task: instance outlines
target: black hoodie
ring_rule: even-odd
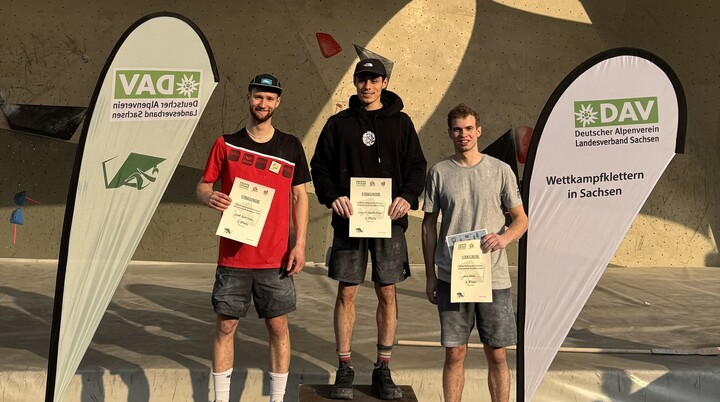
[[[418,199],[423,190],[426,170],[426,163],[416,131],[410,117],[402,111],[403,103],[399,96],[389,90],[383,90],[381,96],[382,108],[374,111],[365,111],[356,95],[351,96],[348,108],[329,118],[320,135],[310,164],[313,182],[319,202],[330,208],[333,201],[342,196],[349,196],[350,177],[367,177],[392,178],[392,198],[401,197],[408,201],[412,209],[418,209]],[[332,226],[347,233],[350,221],[333,214]],[[408,220],[407,216],[392,222],[407,230]]]

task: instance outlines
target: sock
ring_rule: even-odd
[[[393,346],[388,346],[377,344],[377,358],[376,367],[379,367],[383,365],[387,366],[389,363],[391,357]]]
[[[271,372],[269,372],[270,380],[270,402],[282,402],[284,396],[289,373],[280,374]]]
[[[223,372],[218,373],[212,372],[214,382],[215,402],[228,402],[229,400],[231,377],[233,367]]]
[[[345,352],[341,352],[338,350],[336,350],[337,356],[338,354],[339,365],[341,365],[344,363],[351,367],[352,367],[351,360],[351,351]]]

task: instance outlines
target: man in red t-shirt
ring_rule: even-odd
[[[259,317],[265,319],[269,335],[270,371],[270,402],[282,402],[287,381],[291,352],[287,314],[295,310],[296,296],[292,276],[302,271],[305,263],[305,249],[308,220],[308,200],[305,185],[311,179],[303,147],[297,137],[277,130],[272,126],[271,119],[274,111],[280,105],[282,89],[279,81],[272,75],[260,74],[249,83],[248,94],[250,117],[248,125],[237,132],[219,137],[213,145],[202,177],[196,188],[197,199],[211,208],[221,212],[228,208],[232,201],[228,195],[237,177],[275,190],[257,247],[220,237],[218,264],[212,298],[213,307],[217,315],[217,324],[213,344],[213,373],[216,402],[229,401],[230,381],[234,359],[234,336],[239,317],[245,317],[252,299]],[[293,219],[295,244],[291,247],[289,241],[289,216]],[[213,191],[213,185],[220,180],[220,191]]]

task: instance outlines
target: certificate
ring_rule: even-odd
[[[388,178],[351,178],[350,187],[350,199],[354,213],[350,216],[349,223],[349,237],[376,238],[391,238],[391,221],[388,211],[391,203],[392,183],[392,179]]]
[[[482,237],[488,233],[486,229],[482,229],[478,230],[466,232],[457,234],[451,235],[446,236],[446,243],[448,248],[449,254],[452,258],[453,252],[453,246],[456,242],[460,241],[477,239],[482,240]]]
[[[451,280],[451,302],[455,303],[462,302],[492,302],[492,286],[491,263],[490,252],[483,252],[481,248],[481,240],[477,239],[471,240],[459,241],[454,244],[452,257]]]
[[[231,204],[223,213],[217,230],[216,235],[257,247],[272,201],[275,190],[271,188],[247,181],[236,177],[229,195],[232,200]]]

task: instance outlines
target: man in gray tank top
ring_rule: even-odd
[[[423,229],[423,251],[426,269],[426,291],[429,302],[437,304],[441,325],[441,343],[446,349],[443,377],[443,389],[445,402],[460,402],[464,385],[464,362],[467,352],[467,344],[473,327],[477,326],[488,363],[488,384],[492,402],[505,402],[509,400],[510,376],[504,348],[517,343],[517,333],[510,289],[511,285],[505,248],[510,243],[519,239],[526,231],[528,222],[519,193],[516,178],[510,167],[502,161],[481,153],[476,144],[482,132],[477,112],[461,103],[448,113],[448,131],[455,150],[454,155],[437,163],[428,171],[425,190]],[[452,257],[446,243],[446,236],[487,229],[481,241],[482,250],[491,255],[492,303],[450,303],[450,290]],[[509,212],[513,222],[506,228],[503,207]],[[441,214],[442,218],[438,233],[437,223]]]

